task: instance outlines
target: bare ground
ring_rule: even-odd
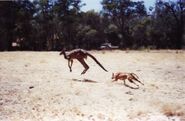
[[[116,51],[91,51],[91,52],[109,72],[103,71],[92,59],[88,58],[87,62],[90,66],[90,68],[85,75],[80,75],[83,69],[79,62],[75,61],[73,67],[73,72],[69,72],[66,60],[61,56],[59,56],[59,52],[0,52],[0,120],[3,121],[105,121],[185,121],[185,51],[178,52],[170,50],[152,51],[148,52],[142,51],[132,51],[128,52],[115,50]],[[131,89],[136,85],[126,82],[130,87],[126,87],[121,81],[112,83],[111,76],[113,72],[119,72],[117,71],[132,72],[136,73],[145,85],[140,85],[140,89]]]

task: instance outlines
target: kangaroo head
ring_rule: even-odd
[[[59,55],[65,54],[65,50],[67,49],[63,48],[65,49],[62,49]]]

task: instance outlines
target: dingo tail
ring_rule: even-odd
[[[131,75],[138,79],[140,78],[134,73],[131,73]]]
[[[137,81],[143,85],[145,84],[143,83],[139,80],[139,78],[136,74],[132,73],[131,74],[135,79]]]

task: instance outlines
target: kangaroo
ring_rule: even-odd
[[[85,50],[81,49],[74,49],[74,50],[66,52],[63,50],[60,52],[60,56],[61,55],[63,54],[65,59],[69,60],[68,61],[68,66],[70,70],[71,73],[72,71],[72,69],[73,59],[77,59],[83,66],[85,68],[81,74],[85,74],[86,72],[89,68],[89,67],[84,60],[85,59],[87,59],[87,56],[91,57],[103,70],[107,72],[107,71],[100,63],[96,58]]]
[[[143,85],[144,85],[141,81],[137,80],[140,78],[136,75],[137,74],[131,73],[117,72],[119,73],[114,73],[116,74],[112,73],[112,79],[114,79],[112,82],[120,80],[118,79],[123,80],[125,85],[126,85],[125,80],[128,79],[128,81],[138,86],[140,86],[136,84],[133,80],[137,81],[138,82]]]

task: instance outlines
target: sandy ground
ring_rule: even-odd
[[[114,50],[116,51],[90,51],[109,72],[103,71],[92,59],[88,58],[86,62],[89,64],[90,68],[85,75],[79,75],[83,71],[83,67],[79,62],[75,61],[73,65],[73,72],[69,72],[66,60],[61,56],[59,56],[59,52],[0,52],[0,120],[3,121],[185,121],[185,51],[177,52],[170,50],[152,51],[148,52],[142,51],[129,51],[129,52]],[[111,76],[113,72],[119,72],[117,71],[132,72],[136,73],[145,85],[140,85],[139,90],[130,88],[136,86],[131,83],[126,82],[130,87],[125,86],[122,81],[112,83]]]

